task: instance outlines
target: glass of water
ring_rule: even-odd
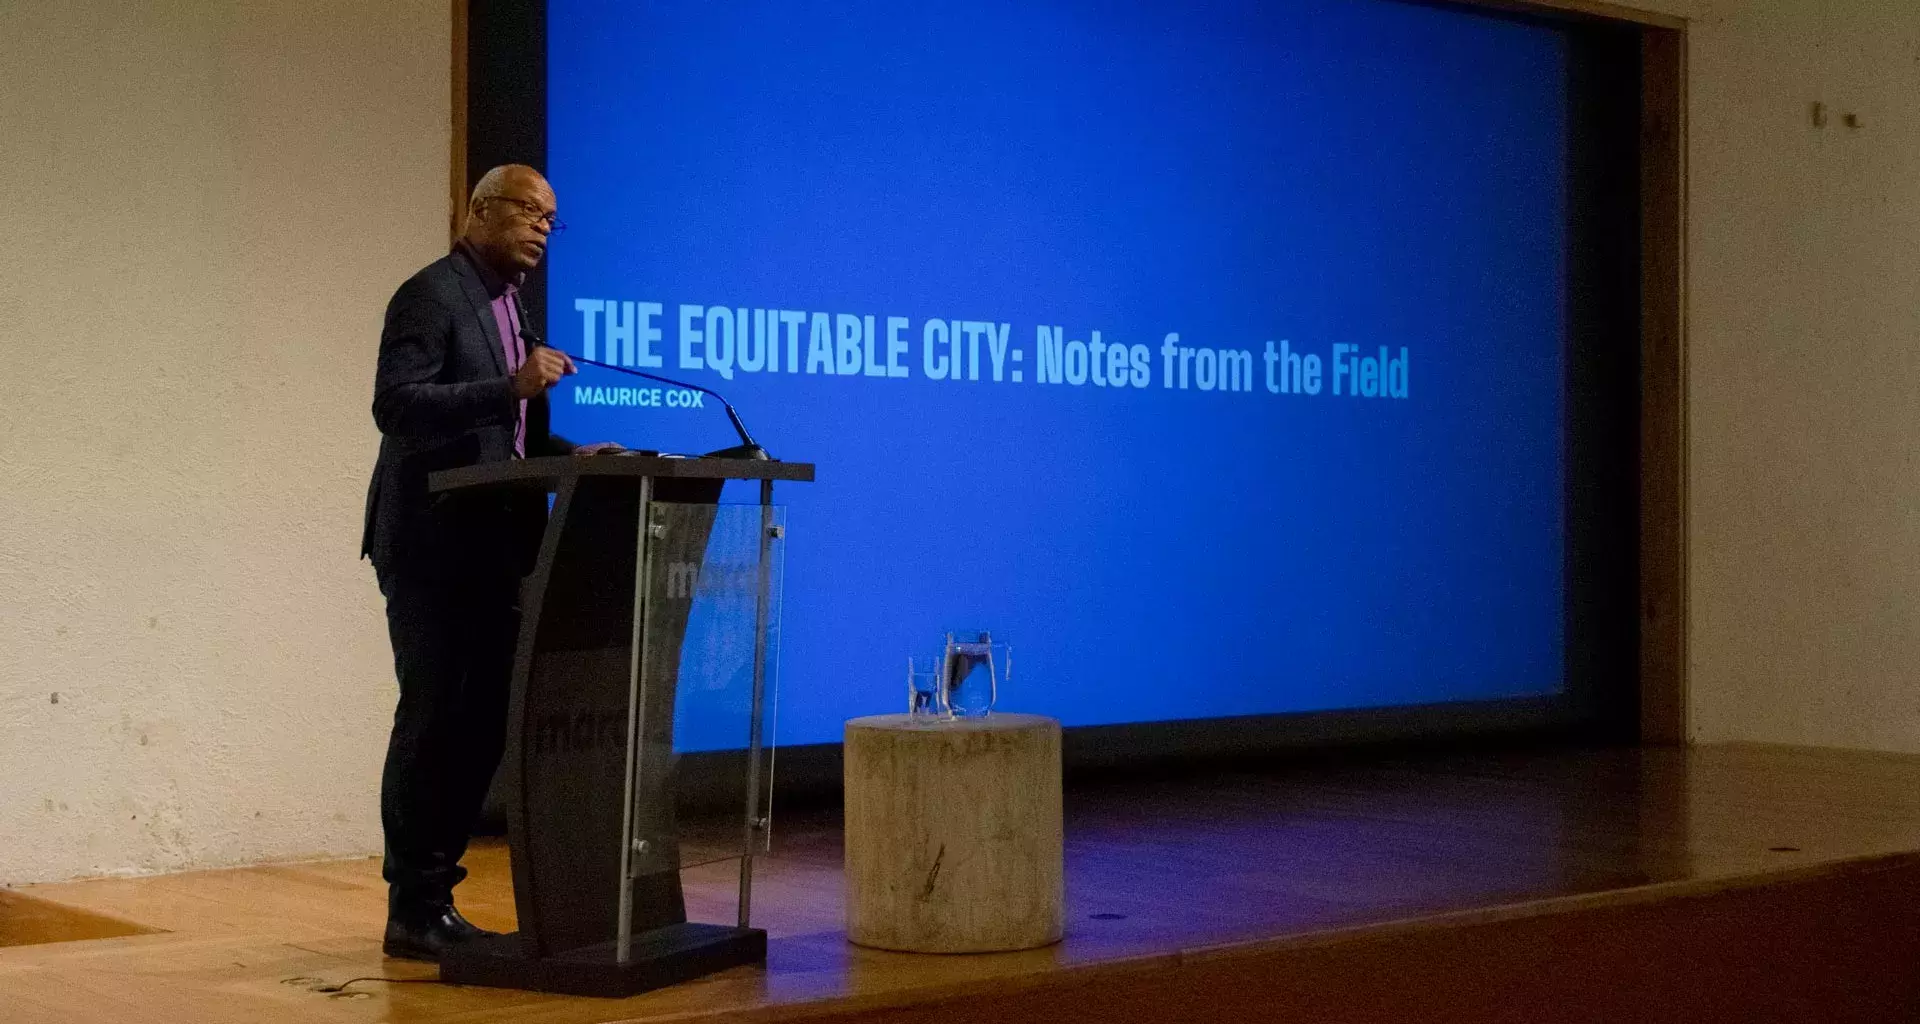
[[[942,719],[949,717],[944,706],[944,696],[941,685],[941,658],[936,655],[918,655],[908,657],[908,672],[909,714],[915,718]]]
[[[991,713],[997,700],[998,685],[1010,678],[1011,647],[1004,643],[995,643],[989,630],[956,630],[947,633],[942,664],[942,689],[948,713],[957,717],[984,717]]]

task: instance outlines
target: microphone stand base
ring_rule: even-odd
[[[743,444],[706,453],[700,457],[706,458],[775,461],[765,449],[756,444]]]

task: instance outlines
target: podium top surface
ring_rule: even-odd
[[[495,462],[432,472],[427,479],[430,492],[477,486],[548,487],[563,480],[590,477],[730,479],[811,482],[815,476],[815,466],[809,463],[699,457],[675,458],[621,454],[603,454],[542,457]]]

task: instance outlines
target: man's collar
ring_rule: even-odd
[[[516,274],[511,280],[499,274],[473,246],[462,238],[456,241],[454,249],[468,260],[474,267],[489,298],[496,299],[510,287],[517,288],[523,275]]]

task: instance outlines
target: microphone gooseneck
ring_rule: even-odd
[[[724,396],[707,387],[613,364],[587,359],[556,349],[567,355],[573,362],[613,371],[706,394],[719,401],[741,441],[740,445],[708,453],[706,457],[772,460],[770,454],[753,439],[736,410]],[[530,347],[550,347],[531,328],[523,327],[520,332],[521,339]]]

